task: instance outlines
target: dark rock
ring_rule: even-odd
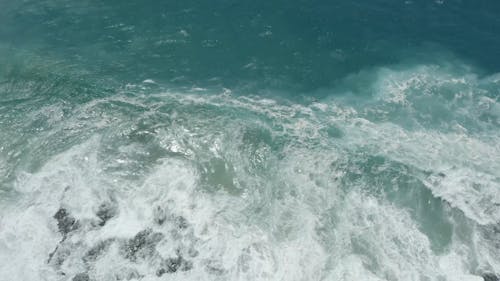
[[[101,255],[107,250],[114,240],[115,239],[108,239],[110,240],[105,240],[98,243],[88,251],[82,259],[86,262],[95,262],[98,258]]]
[[[78,228],[78,224],[75,218],[71,217],[65,208],[60,208],[53,217],[57,220],[59,231],[64,236],[65,236],[70,232],[77,229]]]
[[[187,228],[189,226],[188,222],[184,217],[180,216],[176,218],[176,224],[178,228],[182,230]]]
[[[90,281],[89,275],[86,273],[80,273],[78,274],[77,274],[73,277],[72,281]]]
[[[156,244],[163,239],[164,235],[161,233],[156,232],[152,232],[152,230],[148,228],[148,229],[142,231],[136,234],[136,236],[128,241],[125,245],[125,256],[130,259],[134,261],[139,255],[143,256],[147,256],[152,255],[155,250]]]
[[[178,271],[179,270],[183,271],[187,271],[191,270],[193,266],[192,262],[186,260],[181,256],[179,256],[175,258],[169,258],[163,261],[161,267],[157,272],[157,276],[161,276],[166,273],[174,273]]]
[[[128,252],[127,253],[127,257],[131,257],[133,256],[147,244],[147,237],[152,233],[151,229],[147,229],[138,233],[135,237],[129,240],[127,247]]]
[[[49,255],[49,259],[48,257],[47,263],[50,263],[54,255],[57,251],[59,247],[59,245],[57,246],[56,247]]]
[[[161,207],[157,207],[154,212],[154,221],[159,225],[161,225],[166,221],[167,217],[165,212]]]
[[[493,225],[493,230],[494,234],[498,234],[496,235],[500,234],[500,223],[498,224],[494,226]]]
[[[117,208],[110,204],[104,203],[100,205],[98,210],[96,214],[97,216],[100,220],[99,224],[100,226],[104,226],[108,220],[109,220],[115,216],[116,216],[117,212]]]
[[[160,277],[166,273],[166,269],[164,268],[159,268],[161,269],[157,270],[156,274],[159,278]]]
[[[498,281],[500,280],[498,276],[492,273],[485,273],[483,274],[482,275],[482,276],[484,280],[485,281]]]
[[[51,264],[57,267],[60,267],[70,255],[71,253],[70,249],[65,245],[66,244],[60,243],[49,255],[49,257],[47,263]]]
[[[178,258],[169,258],[165,260],[164,265],[166,269],[167,272],[170,273],[176,272],[181,266],[183,261],[181,257],[176,257]]]

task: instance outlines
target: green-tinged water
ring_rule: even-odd
[[[15,280],[384,280],[498,280],[500,269],[500,79],[499,5],[492,1],[477,3],[462,1],[260,1],[249,3],[225,1],[12,1],[0,0],[0,281]]]

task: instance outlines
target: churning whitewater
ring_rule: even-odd
[[[150,81],[120,86],[116,93],[94,98],[100,89],[71,80],[66,74],[35,80],[27,72],[24,79],[12,79],[13,72],[5,73],[6,80],[2,84],[1,118],[2,156],[0,164],[2,191],[0,242],[1,280],[482,280],[500,269],[499,247],[500,105],[497,98],[500,85],[500,75],[480,78],[459,65],[431,65],[403,65],[371,69],[349,77],[322,99],[298,101],[238,95],[230,90],[187,89],[167,90]],[[89,89],[83,95],[67,97],[63,95],[82,88]]]

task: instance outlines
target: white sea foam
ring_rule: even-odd
[[[48,106],[37,111],[29,118],[46,120],[53,132],[32,136],[33,148],[39,142],[48,143],[55,137],[72,137],[90,129],[92,137],[78,140],[67,149],[55,152],[35,170],[15,170],[16,180],[13,185],[19,196],[15,205],[4,206],[0,218],[0,265],[0,280],[70,280],[77,274],[85,274],[96,280],[463,280],[481,280],[480,273],[499,271],[500,261],[496,253],[495,227],[499,222],[500,136],[495,118],[499,116],[498,101],[482,88],[495,78],[478,79],[474,74],[454,74],[433,66],[418,66],[405,69],[378,68],[368,80],[370,97],[337,98],[333,95],[309,105],[252,96],[238,97],[227,93],[211,94],[205,89],[191,89],[188,93],[130,94],[144,89],[130,84],[123,90],[127,93],[93,100],[74,109],[70,118],[61,118],[63,105]],[[405,188],[428,190],[438,199],[436,215],[443,213],[447,218],[436,223],[451,223],[453,232],[442,249],[435,250],[429,231],[439,231],[439,225],[430,230],[424,227],[418,210],[428,205],[400,206],[383,189],[394,188],[396,196],[403,196]],[[445,115],[421,115],[425,103],[437,96]],[[61,229],[57,222],[71,223],[71,217],[78,222],[73,228]],[[376,176],[390,170],[394,178],[382,182]],[[54,216],[62,207],[68,215],[65,221]],[[453,123],[454,126],[429,124],[428,120]],[[405,176],[418,184],[397,180]],[[378,159],[384,163],[379,166],[369,163]],[[411,122],[398,122],[407,117]]]

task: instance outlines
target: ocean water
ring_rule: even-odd
[[[126,280],[343,280],[490,281],[500,277],[500,1],[434,0],[400,0],[194,1],[0,0],[0,281],[47,280],[99,281]]]

